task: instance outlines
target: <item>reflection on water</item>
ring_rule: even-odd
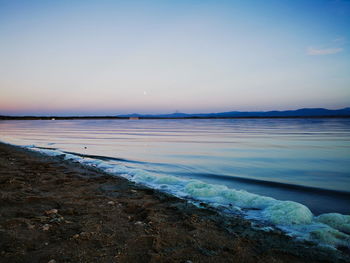
[[[25,145],[54,148],[70,152],[105,157],[112,157],[109,162],[138,168],[160,174],[169,174],[189,178],[196,178],[216,184],[223,184],[231,188],[240,189],[285,200],[293,200],[307,205],[316,213],[331,211],[349,213],[350,189],[350,119],[211,119],[204,120],[55,120],[0,121],[0,140]]]

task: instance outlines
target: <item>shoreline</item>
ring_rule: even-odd
[[[339,119],[349,119],[350,115],[323,115],[315,116],[311,115],[299,116],[298,115],[294,116],[246,116],[224,117],[195,117],[197,116],[189,117],[139,117],[135,118],[131,117],[106,116],[65,116],[67,117],[61,116],[0,116],[0,120],[80,120],[78,119],[87,120],[104,119],[111,120],[109,119],[118,120],[183,120],[190,119],[194,120],[199,119],[199,120],[204,119],[260,119]]]
[[[48,262],[52,260],[59,262],[187,262],[245,262],[350,262],[349,251],[340,251],[319,247],[309,242],[298,242],[277,230],[266,232],[254,228],[251,222],[237,216],[223,216],[218,210],[199,208],[181,199],[133,183],[121,177],[113,177],[102,172],[56,157],[48,156],[19,147],[0,143],[0,262]]]

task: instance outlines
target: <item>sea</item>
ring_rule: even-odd
[[[0,120],[0,140],[46,154],[62,156],[67,159],[100,169],[114,176],[120,176],[137,183],[169,193],[199,205],[204,203],[211,206],[221,208],[229,214],[240,214],[253,221],[262,224],[267,229],[276,227],[297,238],[311,240],[330,247],[350,246],[350,118],[305,118],[267,119],[152,119],[129,120],[111,119],[39,120]]]

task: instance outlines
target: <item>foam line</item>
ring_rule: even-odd
[[[300,239],[310,240],[322,245],[333,247],[343,246],[350,247],[350,216],[334,213],[322,214],[316,217],[312,213],[309,208],[302,204],[291,201],[285,201],[277,200],[273,198],[252,193],[242,190],[237,190],[221,185],[207,183],[194,179],[187,179],[174,176],[151,172],[136,168],[129,167],[121,164],[112,164],[102,158],[96,159],[91,155],[88,157],[72,153],[67,153],[57,150],[44,149],[32,147],[29,149],[53,156],[61,156],[68,160],[73,160],[87,166],[92,166],[112,175],[126,178],[134,182],[172,194],[181,198],[195,200],[206,203],[213,206],[225,206],[233,211],[241,210],[246,218],[257,220],[268,225],[273,225],[283,230],[287,233]],[[244,212],[240,209],[244,208]]]

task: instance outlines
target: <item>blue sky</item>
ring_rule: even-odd
[[[63,115],[96,115],[130,113],[162,113],[178,111],[193,113],[239,110],[254,110],[293,109],[307,107],[341,108],[349,106],[350,96],[350,1],[328,1],[324,0],[310,1],[190,1],[32,1],[0,0],[0,114],[21,115],[25,114],[44,115],[52,114]]]

